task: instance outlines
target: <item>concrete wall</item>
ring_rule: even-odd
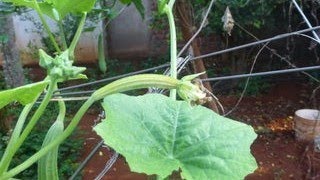
[[[149,29],[150,22],[151,12],[151,6],[153,2],[149,0],[144,0],[143,2],[146,10],[145,13],[145,19],[142,19],[141,15],[138,12],[136,8],[132,5],[124,9],[120,16],[119,16],[111,22],[107,32],[108,42],[109,54],[111,58],[146,58],[150,49],[150,27]],[[121,10],[124,6],[119,3],[116,6],[118,10]]]
[[[38,17],[34,11],[30,11],[25,14],[13,16],[14,28],[15,33],[16,37],[16,45],[20,52],[21,59],[24,65],[31,65],[38,64],[37,48],[43,47],[41,40],[42,37],[38,27],[37,27],[40,21]],[[86,63],[95,62],[97,58],[97,53],[98,49],[97,46],[97,42],[98,36],[102,29],[101,23],[100,22],[94,32],[89,32],[83,33],[75,51],[76,58],[79,63]],[[55,30],[57,26],[54,22],[47,19],[49,25]],[[34,19],[31,22],[30,19]],[[2,58],[0,56],[0,61]]]
[[[106,29],[107,53],[110,58],[123,59],[129,60],[134,59],[148,58],[150,56],[159,55],[157,51],[162,52],[166,50],[166,46],[162,44],[158,42],[162,42],[166,45],[166,40],[162,39],[159,40],[157,36],[154,35],[154,31],[151,31],[150,26],[152,15],[152,9],[155,9],[155,5],[154,0],[143,0],[144,5],[146,10],[145,15],[145,19],[142,18],[136,9],[133,4],[126,8],[123,13],[111,22]],[[14,24],[14,30],[16,33],[16,45],[20,51],[21,59],[25,65],[33,65],[38,63],[37,47],[42,47],[40,34],[38,33],[39,29],[36,24],[26,19],[24,14],[13,16]],[[102,24],[101,22],[93,33],[89,32],[83,34],[79,43],[76,49],[76,57],[79,63],[95,63],[97,59],[97,41],[99,33],[102,31]],[[34,19],[39,25],[39,19],[35,12],[31,11],[27,13],[28,19]],[[122,4],[118,3],[115,7],[119,10],[123,8]],[[57,27],[56,23],[49,21],[51,27]],[[1,56],[0,58],[0,65],[1,63]]]

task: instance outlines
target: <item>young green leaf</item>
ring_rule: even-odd
[[[55,65],[53,64],[55,60],[44,51],[41,49],[39,49],[39,65],[44,68],[47,69],[49,69],[53,67]]]
[[[42,2],[37,2],[39,6],[41,11],[48,16],[53,19],[55,19],[54,16],[52,9],[53,8],[51,3],[46,2],[48,1],[44,1]],[[30,8],[35,10],[36,8],[34,2],[30,0],[3,0],[3,2],[6,2],[11,3],[16,6],[22,6]]]
[[[174,171],[181,170],[182,179],[194,180],[203,179],[243,179],[248,174],[254,171],[257,167],[256,161],[250,152],[250,146],[257,136],[252,127],[247,125],[221,116],[208,109],[201,106],[190,106],[187,102],[181,101],[175,101],[165,96],[157,94],[152,94],[136,97],[132,97],[121,94],[107,96],[104,100],[103,105],[107,115],[107,119],[97,125],[94,129],[103,139],[107,145],[111,147],[124,156],[129,164],[131,170],[136,172],[149,174],[157,174],[160,178],[164,178],[170,175]]]
[[[52,5],[59,13],[62,19],[69,13],[74,13],[74,14],[86,12],[90,12],[94,6],[96,0],[52,0]]]
[[[41,81],[41,82],[30,84],[16,88],[8,90],[2,91],[0,91],[0,100],[1,98],[0,105],[0,109],[12,102],[17,101],[23,105],[25,105],[32,102],[36,100],[36,99],[48,84],[50,82],[46,81]]]
[[[160,14],[164,13],[164,9],[166,4],[167,4],[169,0],[158,0],[158,11]]]
[[[90,12],[94,6],[96,0],[44,0],[46,1],[38,2],[41,12],[45,14],[54,20],[57,20],[57,12],[59,15],[59,19],[63,19],[67,14],[71,13],[76,14],[86,12]],[[7,2],[12,3],[17,6],[23,6],[35,9],[35,5],[33,1],[27,0],[4,0],[4,2]]]
[[[124,4],[128,4],[132,2],[132,0],[120,0],[120,2]]]

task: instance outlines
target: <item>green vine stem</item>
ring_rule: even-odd
[[[111,83],[106,86],[99,89],[92,94],[93,100],[97,101],[111,94],[132,90],[144,88],[153,87],[168,89],[174,89],[178,87],[180,83],[180,81],[176,79],[167,76],[155,74],[143,74],[139,75],[131,76],[124,78],[120,79]]]
[[[84,27],[87,14],[85,11],[82,16],[78,27],[74,37],[69,47],[69,58],[72,60],[74,60],[74,54],[75,48],[80,38],[81,32],[82,34],[83,27]]]
[[[66,106],[64,101],[62,100],[60,101],[58,101],[59,111],[59,113],[57,119],[58,121],[62,121],[62,123],[65,119],[66,113]]]
[[[168,4],[168,5],[172,11],[175,1],[176,0],[170,0]]]
[[[10,147],[13,147],[9,149],[11,149],[6,156],[3,156],[3,158],[1,162],[0,170],[0,174],[4,173],[8,168],[11,161],[14,155],[28,136],[39,119],[43,113],[49,102],[55,89],[56,85],[56,80],[51,80],[46,95],[38,108],[25,128],[21,135],[15,143]]]
[[[170,70],[171,77],[177,79],[177,45],[176,32],[176,28],[172,11],[172,7],[175,1],[173,0],[174,1],[170,1],[168,5],[167,3],[164,8],[164,12],[165,12],[168,18],[170,29],[170,52],[171,56],[170,65],[171,65]],[[170,92],[170,96],[172,99],[176,99],[176,94],[177,94],[175,89],[172,89]]]
[[[62,42],[63,50],[66,50],[68,47],[66,40],[66,35],[65,37],[64,29],[63,25],[62,20],[59,19],[58,23],[60,36]]]
[[[20,115],[18,119],[12,134],[10,139],[7,145],[7,148],[6,148],[1,160],[0,165],[0,167],[3,167],[1,171],[4,171],[7,169],[9,164],[5,165],[5,157],[8,157],[9,152],[11,152],[14,144],[16,143],[20,135],[26,119],[32,108],[34,104],[35,103],[29,103],[31,104],[26,105]],[[1,175],[1,172],[0,173]]]
[[[71,135],[74,130],[77,126],[83,116],[93,103],[103,98],[108,95],[136,89],[148,88],[149,87],[154,87],[170,89],[175,89],[180,88],[181,84],[179,80],[162,75],[150,74],[144,74],[142,75],[137,75],[124,78],[120,79],[109,84],[99,89],[94,93],[91,96],[81,107],[76,114],[68,126],[63,133],[59,136],[52,142],[45,147],[41,149],[36,153],[28,159],[21,164],[7,172],[0,175],[0,179],[8,179],[16,175],[32,165],[32,164],[36,162],[42,157],[48,153],[51,149],[57,146],[63,142],[67,137]]]
[[[48,24],[47,23],[39,6],[37,0],[33,0],[35,7],[35,8],[42,23],[45,29],[49,36],[50,40],[58,53],[60,54],[61,52],[61,50],[58,45],[50,29]]]
[[[62,121],[62,123],[65,119],[66,113],[66,106],[64,101],[63,100],[59,100],[58,102],[58,106],[59,110],[57,119],[58,121]],[[56,91],[58,89],[58,85],[56,84],[55,83],[54,91]],[[57,92],[56,94],[55,92],[55,95],[59,95],[60,93],[61,92]],[[57,96],[60,98],[61,98],[61,96]]]

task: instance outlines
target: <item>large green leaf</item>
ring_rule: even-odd
[[[55,20],[57,20],[56,15],[54,14],[54,10],[59,13],[59,18],[62,19],[69,13],[74,13],[74,14],[78,13],[89,12],[93,7],[96,1],[97,0],[43,0],[45,1],[38,2],[38,4],[42,12],[51,18]],[[35,9],[35,5],[33,1],[34,0],[3,0],[4,2],[8,2],[12,3],[17,6],[23,6]]]
[[[2,91],[0,91],[0,109],[12,102],[17,101],[24,105],[33,102],[44,89],[47,86],[48,82],[49,81],[41,81],[41,82],[30,84],[13,89]]]
[[[125,157],[132,171],[145,173],[150,175],[156,174],[163,178],[169,175],[175,170],[181,170],[181,175],[187,179],[204,180],[208,179],[229,180],[242,179],[257,168],[256,162],[250,151],[250,147],[256,136],[252,128],[245,124],[223,117],[204,107],[198,106],[192,107],[188,103],[181,101],[175,101],[163,95],[150,94],[137,97],[132,97],[122,94],[110,95],[104,99],[103,106],[106,112],[107,119],[97,125],[94,129],[104,140],[106,144],[110,146]]]

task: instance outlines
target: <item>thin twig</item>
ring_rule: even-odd
[[[237,109],[237,108],[241,102],[244,96],[248,86],[249,85],[250,77],[248,77],[246,81],[245,86],[242,92],[240,97],[234,107],[229,111],[222,116],[227,116],[233,112],[233,111]],[[270,42],[267,43],[260,49],[255,57],[254,62],[253,60],[252,66],[250,70],[250,73],[248,74],[252,74],[253,71],[258,58],[261,53]]]
[[[192,42],[198,35],[201,31],[205,25],[209,14],[212,8],[213,4],[215,1],[216,0],[211,0],[211,1],[208,8],[206,13],[198,30],[197,31],[185,45],[180,51],[178,54],[178,56],[179,58],[182,54],[188,47]]]

